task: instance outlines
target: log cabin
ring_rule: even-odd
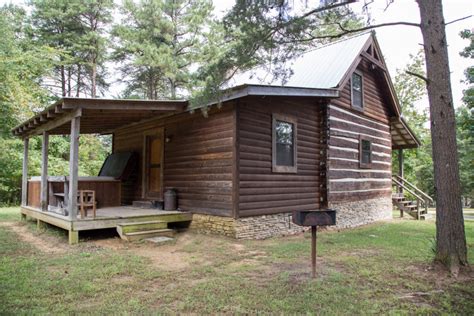
[[[338,227],[352,227],[392,217],[392,186],[395,181],[403,186],[403,178],[392,178],[392,151],[419,147],[420,143],[403,118],[390,76],[374,33],[363,33],[301,54],[290,62],[291,74],[284,79],[268,79],[268,72],[264,66],[236,75],[229,83],[218,104],[207,105],[206,112],[190,107],[187,100],[127,100],[63,98],[11,131],[24,140],[24,154],[21,214],[38,220],[38,226],[45,222],[64,228],[69,232],[70,243],[78,242],[79,231],[115,227],[123,239],[132,240],[158,235],[172,234],[176,226],[185,225],[202,232],[220,234],[237,238],[264,238],[298,232],[301,228],[292,224],[291,211],[336,208]],[[97,177],[78,177],[78,139],[81,133],[111,134],[113,139],[112,153]],[[48,136],[70,134],[70,171],[67,176],[55,177],[48,176]],[[28,138],[41,134],[43,142],[41,176],[28,178]],[[97,208],[97,216],[82,215],[82,191],[94,191],[93,205]],[[166,194],[172,197],[175,192],[177,200],[177,208],[162,210]]]

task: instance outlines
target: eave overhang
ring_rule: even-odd
[[[161,115],[178,113],[184,111],[188,105],[188,101],[171,100],[129,100],[107,99],[83,98],[62,98],[31,118],[12,129],[13,135],[20,137],[28,137],[38,135],[46,131],[51,134],[69,134],[70,130],[70,122],[73,117],[81,116],[81,133],[107,133],[119,127],[146,119],[152,117]]]
[[[392,149],[412,149],[417,148],[421,146],[421,142],[416,136],[407,123],[402,117],[393,117],[390,122],[391,129]]]

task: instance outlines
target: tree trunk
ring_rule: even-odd
[[[421,27],[424,43],[427,73],[427,86],[430,109],[431,131],[436,202],[436,261],[440,262],[447,266],[453,274],[457,274],[460,265],[467,265],[467,253],[462,206],[456,137],[455,115],[451,88],[449,64],[444,20],[441,0],[417,0],[420,9]]]
[[[65,73],[65,69],[64,65],[62,65],[60,66],[61,78],[61,82],[62,96],[65,97],[66,95],[66,82]]]
[[[82,65],[78,64],[77,82],[76,91],[76,97],[79,97],[80,96],[81,82],[82,78],[81,77],[81,66]]]
[[[174,81],[175,80],[170,79],[169,82],[170,80],[171,99],[174,100],[176,99],[176,85]]]
[[[68,85],[67,94],[68,97],[71,97],[71,89],[72,91],[71,85],[72,69],[71,70],[72,66],[71,64],[68,68],[68,74],[67,81]]]
[[[93,58],[92,60],[92,64],[91,83],[91,96],[92,98],[96,98],[96,87],[97,69],[97,63],[96,58]]]

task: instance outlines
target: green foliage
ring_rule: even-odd
[[[51,24],[43,25],[47,19],[36,21],[44,32],[41,36],[47,36],[41,40],[30,36],[32,28],[29,17],[23,9],[13,6],[5,6],[0,8],[0,31],[3,37],[0,46],[0,205],[19,204],[22,172],[23,143],[20,139],[14,138],[9,130],[42,109],[54,100],[54,96],[44,87],[49,78],[54,75],[53,69],[60,67],[67,57],[64,53],[64,46],[60,41],[67,41],[70,45],[76,38],[64,38],[59,36]],[[96,175],[110,148],[110,141],[91,135],[82,135],[80,142],[80,175]],[[64,175],[69,173],[68,161],[69,157],[69,142],[68,137],[60,136],[51,136],[50,140],[49,153],[49,175]],[[41,153],[41,142],[38,137],[30,138],[29,169],[29,176],[40,175]],[[48,17],[54,20],[54,14],[61,9],[58,1],[35,1],[36,5],[49,6]]]
[[[33,45],[25,38],[26,18],[26,13],[23,9],[13,6],[5,6],[0,9],[0,31],[2,35],[2,41],[0,41],[0,173],[0,204],[8,204],[17,202],[21,185],[22,159],[23,145],[22,141],[11,137],[10,130],[21,121],[32,115],[33,111],[49,100],[47,91],[42,88],[40,84],[43,75],[48,73],[51,66],[53,49],[47,47]],[[35,160],[36,156],[31,158]]]
[[[457,136],[462,194],[466,204],[470,198],[472,206],[474,198],[474,66],[470,66],[465,71],[466,78],[465,83],[469,86],[463,92],[463,99],[464,105],[458,108],[456,112]],[[460,54],[465,58],[474,59],[474,33],[470,30],[463,30],[459,35],[464,39],[469,40],[469,44],[465,48]]]
[[[209,34],[209,28],[213,7],[211,1],[180,0],[176,1],[164,0],[143,0],[139,1],[125,0],[121,9],[123,17],[121,23],[114,26],[115,48],[114,59],[125,64],[120,68],[127,86],[125,93],[126,97],[137,94],[149,99],[154,99],[166,97],[174,99],[184,94],[188,94],[192,87],[192,68],[202,61],[204,44]]]
[[[468,199],[474,200],[474,108],[466,106],[457,107],[456,114],[457,134],[457,138],[459,158],[460,172],[462,195],[467,205]]]
[[[404,160],[404,171],[406,179],[431,196],[434,197],[434,184],[432,154],[431,139],[429,127],[428,108],[423,105],[420,105],[420,101],[426,96],[426,86],[424,81],[406,72],[410,72],[424,75],[425,71],[424,58],[421,50],[416,56],[410,55],[411,62],[405,68],[398,70],[394,80],[394,86],[402,108],[402,113],[404,118],[422,143],[420,148],[408,150],[403,150]],[[393,173],[398,173],[398,163],[392,163]],[[392,159],[394,162],[398,161],[398,152],[393,152]]]
[[[425,83],[419,78],[407,73],[407,71],[424,75],[424,59],[421,51],[415,56],[410,56],[411,62],[403,69],[398,71],[395,77],[394,84],[402,108],[402,112],[409,125],[423,144],[420,148],[412,150],[404,150],[405,165],[405,178],[433,197],[434,193],[434,181],[430,131],[428,125],[428,108],[420,108],[419,103],[426,94]],[[474,199],[474,89],[474,67],[469,67],[466,71],[466,82],[469,86],[464,92],[463,100],[465,105],[456,108],[456,118],[457,138],[462,195],[465,200],[465,204],[470,200]],[[470,44],[460,53],[463,57],[474,59],[474,36],[471,30],[465,30],[461,32],[461,37],[470,40]],[[397,161],[399,152],[394,152],[392,156],[393,161]],[[398,174],[398,164],[393,163],[393,172]]]
[[[2,34],[2,41],[0,41],[0,136],[5,137],[10,134],[10,129],[26,118],[31,116],[32,112],[36,109],[41,108],[42,104],[50,100],[46,90],[41,87],[42,76],[48,74],[51,67],[55,49],[39,45],[32,45],[25,36],[25,30],[27,27],[26,14],[24,10],[18,7],[12,6],[5,6],[0,9],[0,30]]]
[[[106,49],[109,41],[105,35],[105,26],[111,19],[112,0],[31,0],[30,5],[32,9],[30,36],[32,40],[40,44],[54,47],[58,50],[53,74],[51,77],[53,84],[49,86],[54,94],[64,96],[76,96],[85,95],[96,96],[96,86],[102,88],[107,87],[105,80],[105,73]]]

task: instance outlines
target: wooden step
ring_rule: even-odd
[[[176,234],[175,230],[171,229],[158,229],[156,230],[150,230],[127,233],[125,233],[122,237],[121,235],[122,239],[129,241],[135,241],[149,238],[163,236],[168,237],[172,237]]]
[[[152,221],[135,222],[125,223],[121,223],[117,225],[117,230],[121,229],[120,230],[119,234],[129,233],[139,231],[149,230],[156,229],[163,229],[167,228],[167,222],[158,220],[154,220]]]

